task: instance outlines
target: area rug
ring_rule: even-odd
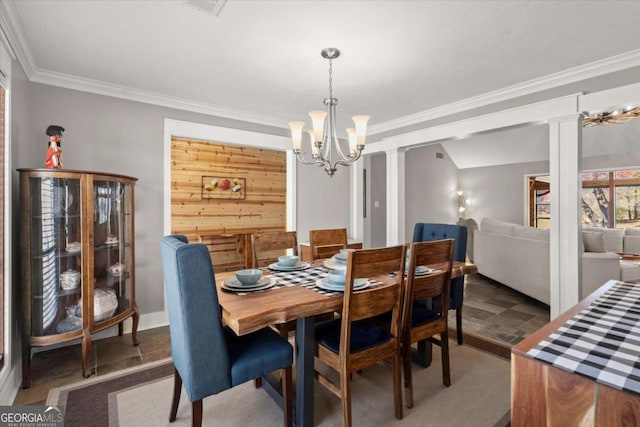
[[[353,426],[498,426],[507,424],[510,404],[510,365],[508,361],[465,345],[459,346],[451,342],[450,349],[452,385],[448,387],[443,386],[439,353],[436,349],[431,367],[424,369],[414,366],[414,408],[405,408],[403,421],[394,418],[391,373],[385,366],[373,366],[354,376],[352,391]],[[50,390],[46,404],[65,406],[65,427],[88,426],[154,426],[169,425],[168,417],[172,394],[173,367],[168,359]],[[204,400],[203,426],[282,426],[282,411],[264,391],[257,389],[249,382]],[[339,400],[316,383],[314,426],[336,426],[341,424],[341,408]],[[171,426],[191,426],[191,406],[183,391],[176,421]]]

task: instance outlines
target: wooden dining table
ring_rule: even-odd
[[[304,285],[292,285],[250,293],[240,294],[225,290],[221,286],[224,281],[234,276],[234,272],[222,272],[215,275],[219,301],[222,311],[223,322],[238,335],[244,335],[275,324],[296,321],[295,341],[296,345],[296,375],[295,422],[297,426],[313,426],[314,366],[314,317],[321,314],[341,311],[343,300],[341,294],[332,293],[328,295]],[[475,264],[466,264],[462,262],[454,262],[452,273],[453,278],[476,272]],[[381,282],[393,280],[392,276],[372,278]],[[313,263],[314,268],[322,265],[322,259]],[[264,275],[274,274],[270,270],[265,269]],[[286,278],[278,277],[279,281],[286,282]],[[295,277],[295,272],[290,272],[291,277]],[[439,268],[435,265],[430,267]]]

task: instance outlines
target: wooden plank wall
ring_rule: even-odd
[[[250,259],[246,236],[253,232],[286,229],[286,152],[178,138],[172,138],[171,153],[171,233],[185,234],[191,243],[201,241],[209,246],[216,271],[238,269]],[[202,176],[216,176],[246,179],[246,196],[245,200],[225,199],[202,199]]]

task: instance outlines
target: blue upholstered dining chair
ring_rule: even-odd
[[[446,239],[451,238],[455,240],[454,253],[454,260],[457,261],[465,262],[466,258],[467,238],[467,228],[464,226],[447,224],[429,223],[416,223],[413,235],[413,242],[420,242]],[[456,310],[456,320],[457,340],[458,344],[463,344],[462,323],[462,313],[464,289],[464,276],[453,279],[451,282],[451,288],[449,309]],[[435,301],[436,305],[439,302]]]
[[[282,388],[285,426],[292,426],[292,373],[293,349],[289,342],[270,329],[266,328],[250,334],[238,336],[223,326],[211,258],[205,245],[198,243],[188,244],[185,235],[172,235],[161,238],[161,252],[169,317],[172,357],[175,368],[174,391],[169,421],[175,422],[181,391],[183,385],[192,404],[192,426],[200,426],[202,422],[202,400],[206,397],[278,370],[282,371]]]

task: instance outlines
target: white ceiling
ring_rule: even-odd
[[[343,56],[334,61],[334,94],[338,99],[339,127],[347,127],[351,114],[370,114],[372,130],[386,130],[396,120],[518,84],[512,94],[524,94],[577,80],[575,66],[592,72],[587,77],[640,65],[640,1],[227,1],[218,18],[177,1],[1,1],[0,12],[9,28],[4,28],[30,80],[125,97],[135,94],[162,103],[286,128],[289,120],[307,120],[306,112],[321,108],[328,89],[328,62],[319,56],[322,48],[330,46],[340,48]]]

